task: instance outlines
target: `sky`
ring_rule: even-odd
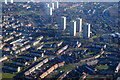
[[[119,2],[120,0],[52,0],[53,1],[68,2]],[[51,0],[31,0],[31,1],[44,2],[50,2]],[[14,2],[27,2],[29,0],[14,0]],[[4,2],[5,0],[0,0],[0,1],[1,3],[1,1]],[[9,1],[11,0],[6,0],[8,1]]]

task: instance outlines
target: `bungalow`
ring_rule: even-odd
[[[45,59],[41,62],[46,63],[50,60],[47,58]]]
[[[36,39],[38,40],[42,40],[43,38],[43,36],[41,36]]]
[[[56,52],[56,54],[60,54],[61,53],[68,48],[68,45],[65,46]]]
[[[37,57],[28,55],[22,55],[22,58],[25,59],[33,61],[36,61],[37,59]]]
[[[12,71],[20,72],[20,67],[18,67],[14,68],[16,67],[4,66],[5,69],[14,70]]]
[[[44,77],[46,76],[51,73],[51,72],[59,67],[64,65],[64,62],[63,62],[56,64],[48,69],[47,71],[40,75],[41,80],[42,78],[46,78]]]
[[[3,42],[6,42],[15,38],[12,36],[3,40],[5,41]]]
[[[49,74],[46,72],[44,72],[41,76],[40,74],[40,78],[43,78]]]
[[[37,50],[42,48],[43,46],[44,45],[40,45],[38,48],[37,46]]]
[[[25,66],[29,63],[27,62],[22,60],[20,61],[13,61],[13,65],[14,64],[22,66]]]
[[[37,40],[35,41],[34,41],[32,45],[34,46],[38,44],[40,41],[41,40]]]
[[[104,49],[108,46],[105,44],[93,44],[92,47],[99,48],[103,48]]]
[[[0,62],[1,62],[8,59],[8,58],[9,57],[5,56],[0,58]]]
[[[63,41],[59,42],[57,45],[58,47],[62,45],[63,43]]]
[[[30,53],[30,55],[36,56],[40,57],[42,55],[38,53]]]
[[[116,68],[115,74],[116,73],[118,73],[120,69],[120,62]]]
[[[41,67],[44,63],[48,62],[48,59],[47,58],[45,59],[41,62],[40,62],[36,65],[34,66],[24,73],[26,75],[28,75],[37,69],[39,68],[37,67]]]
[[[29,49],[31,46],[30,45],[26,45],[25,48],[25,49]]]

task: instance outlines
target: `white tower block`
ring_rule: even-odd
[[[11,4],[12,3],[15,1],[11,0]]]
[[[59,8],[59,2],[57,1],[54,2],[54,7],[57,8]]]
[[[7,0],[5,0],[5,4],[7,4]]]

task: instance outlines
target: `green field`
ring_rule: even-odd
[[[96,68],[101,70],[102,69],[108,69],[110,67],[106,65],[98,65],[100,66],[96,66]]]
[[[64,66],[59,68],[58,71],[63,71],[63,72],[67,71],[72,70],[75,68],[73,65],[66,65]]]
[[[12,79],[14,75],[9,73],[2,73],[2,79],[9,79],[7,78]]]

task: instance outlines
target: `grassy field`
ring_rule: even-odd
[[[91,79],[91,76],[89,75],[85,78],[87,79]]]
[[[63,71],[63,72],[67,71],[72,70],[75,68],[73,65],[66,65],[64,66],[59,68],[58,71]]]
[[[108,69],[110,67],[106,65],[100,65],[95,67],[98,69]]]
[[[30,10],[26,12],[22,11],[20,11],[16,14],[18,15],[22,15],[22,16],[31,14],[35,14],[40,16],[41,14]]]
[[[53,48],[42,48],[42,50],[48,50],[55,51],[57,49]]]
[[[14,75],[9,73],[2,73],[2,79],[12,79]],[[1,73],[0,72],[0,74],[1,74]]]

